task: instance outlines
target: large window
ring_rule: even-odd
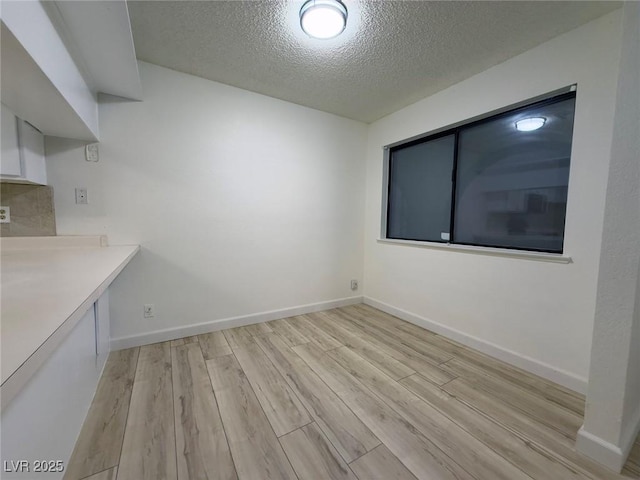
[[[478,120],[390,147],[388,158],[388,184],[386,218],[386,237],[390,239],[425,241],[562,253],[575,103],[575,92],[571,91]]]

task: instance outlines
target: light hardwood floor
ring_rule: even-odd
[[[156,344],[112,353],[65,474],[66,480],[170,480],[229,479],[252,480],[288,479],[403,480],[612,480],[640,478],[640,443],[636,443],[621,476],[612,472],[574,451],[575,436],[583,418],[585,397],[363,304]]]

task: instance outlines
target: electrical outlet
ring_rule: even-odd
[[[355,291],[356,290],[358,289],[358,280],[354,280],[356,279],[352,280],[351,281],[351,290]]]
[[[152,304],[145,304],[144,307],[144,317],[147,318],[152,318],[155,316],[154,309],[154,305]]]
[[[88,189],[79,187],[75,189],[75,203],[78,204],[88,204],[88,195],[87,190]]]
[[[10,207],[6,206],[0,206],[0,223],[10,223]]]

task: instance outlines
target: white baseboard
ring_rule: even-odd
[[[603,465],[618,473],[620,472],[626,460],[626,454],[624,456],[621,448],[594,435],[585,430],[583,425],[578,431],[576,439],[576,450]]]
[[[640,406],[639,404],[631,421],[626,423],[628,426],[625,432],[624,428],[621,436],[622,440],[621,444],[621,448],[623,455],[624,464],[637,438],[640,433]]]
[[[112,338],[110,344],[112,350],[117,350],[177,339],[211,332],[229,328],[261,323],[277,319],[341,307],[354,304],[362,303],[363,296],[355,296],[346,298],[299,306],[218,320],[202,323],[183,326],[124,337]]]
[[[362,300],[366,304],[421,327],[439,334],[491,356],[571,389],[582,394],[586,393],[588,380],[534,359],[520,354],[476,337],[472,336],[439,323],[366,296]]]
[[[578,430],[576,441],[576,448],[577,450],[618,473],[621,471],[624,466],[640,430],[640,406],[636,411],[632,420],[624,424],[629,426],[622,432],[620,446],[611,443],[586,430],[584,425]]]

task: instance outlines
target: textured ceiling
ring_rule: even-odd
[[[263,1],[128,1],[137,56],[141,60],[357,120],[371,122],[544,42],[619,7],[619,2],[569,1],[452,1],[398,1],[344,0],[350,12],[347,28],[341,36],[330,40],[312,40],[300,30],[298,14],[302,1],[267,0]]]

